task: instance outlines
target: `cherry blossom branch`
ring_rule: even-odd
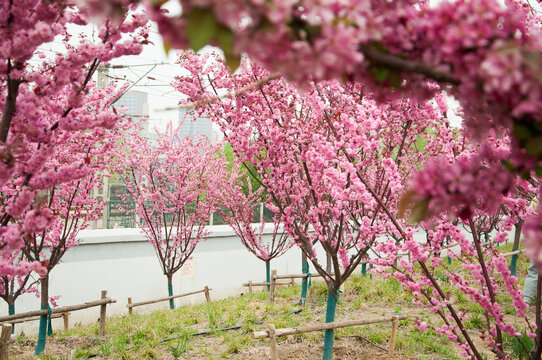
[[[360,44],[359,49],[372,64],[377,65],[381,65],[393,70],[402,71],[421,75],[439,82],[449,83],[453,85],[459,85],[461,82],[450,74],[427,66],[421,63],[405,60],[397,56],[383,52],[375,47],[374,45],[366,44]]]
[[[180,105],[179,106],[180,109],[187,109],[196,108],[202,105],[210,104],[210,103],[227,98],[231,98],[239,96],[246,92],[250,91],[257,87],[268,83],[281,77],[281,74],[274,74],[250,84],[234,91],[231,91],[222,96],[217,95],[213,97],[202,99],[198,101],[186,104]]]

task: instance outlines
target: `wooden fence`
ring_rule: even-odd
[[[69,326],[69,316],[70,312],[76,311],[98,306],[100,307],[99,330],[99,335],[101,336],[105,335],[106,307],[109,304],[116,303],[115,299],[107,298],[107,290],[101,290],[101,299],[81,304],[59,307],[51,309],[51,318],[56,318],[63,317],[64,321],[64,329],[67,330]],[[48,315],[49,311],[46,309],[33,311],[5,316],[0,316],[0,322],[2,326],[0,337],[0,360],[4,360],[7,359],[10,343],[11,331],[13,324],[22,322],[39,320],[41,315]]]
[[[139,306],[147,305],[170,300],[187,296],[201,293],[205,293],[205,297],[207,302],[211,302],[210,293],[212,289],[205,286],[203,290],[195,291],[166,297],[157,299],[133,303],[131,297],[128,298],[128,303],[126,306],[131,316],[133,313],[133,308]]]
[[[278,355],[276,337],[318,331],[349,327],[388,322],[392,322],[392,327],[388,349],[388,356],[393,356],[395,344],[397,334],[398,322],[407,318],[407,316],[401,315],[394,315],[390,317],[383,317],[337,322],[333,322],[322,324],[311,325],[302,327],[285,328],[275,329],[275,324],[268,324],[268,330],[253,332],[252,337],[255,339],[260,339],[269,338],[271,360],[278,360]]]

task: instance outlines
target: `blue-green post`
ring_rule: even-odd
[[[327,303],[326,312],[326,323],[334,322],[335,318],[335,314],[338,297],[334,292],[333,294],[333,289],[328,289]],[[332,360],[333,351],[334,335],[334,329],[325,330],[324,339],[324,343],[323,360]]]
[[[172,278],[172,275],[167,275],[168,281],[168,296],[173,296]],[[169,302],[169,306],[171,310],[175,309],[174,303],[174,299],[170,299]]]
[[[270,271],[271,273],[270,266],[270,260],[267,260],[265,261],[266,265],[266,283],[268,284],[266,288],[267,288],[267,291],[270,291],[270,285],[269,285],[271,281]]]
[[[10,315],[14,315],[15,313],[15,304],[9,304],[8,307],[8,314]],[[12,326],[12,334],[14,334],[15,325],[13,323]]]
[[[452,260],[450,256],[447,256],[448,265],[450,265],[452,262]],[[446,245],[449,245],[449,236],[447,236],[446,239]],[[449,248],[446,249],[447,253],[448,255],[449,253]]]
[[[309,265],[307,261],[306,261],[302,263],[302,272],[303,274],[307,274],[307,277],[302,278],[302,284],[301,295],[299,303],[301,305],[305,304],[307,296],[308,288],[308,287]]]

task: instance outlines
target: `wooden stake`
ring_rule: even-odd
[[[105,333],[106,311],[106,304],[102,304],[100,307],[100,320],[99,335],[104,337]],[[101,299],[105,299],[107,295],[107,290],[102,290],[101,293]]]
[[[268,324],[268,329],[267,331],[270,343],[270,352],[271,360],[278,360],[277,351],[277,347],[275,331],[275,325],[273,324]]]
[[[272,270],[271,278],[270,291],[270,298],[269,298],[271,303],[274,303],[275,292],[276,282],[276,276],[277,270]]]
[[[394,353],[394,349],[396,338],[398,326],[398,317],[396,316],[392,316],[392,328],[389,345],[388,352],[388,356],[392,356]]]
[[[209,295],[209,290],[208,286],[206,286],[204,287],[205,297],[207,302],[211,302],[210,293]]]
[[[292,276],[290,283],[291,286],[294,286],[295,284],[294,278]]]
[[[69,328],[69,313],[62,313],[63,320],[64,324],[64,331],[68,330]]]
[[[128,297],[128,304],[127,306],[129,311],[129,315],[132,315],[133,313],[133,307],[131,306],[132,304],[132,298],[130,297]]]
[[[12,324],[8,323],[6,324],[2,324],[2,328],[0,338],[0,360],[7,360],[8,358],[9,346],[10,346],[9,342],[11,337],[11,334]]]
[[[249,287],[249,293],[251,294],[253,293],[252,282],[253,281],[249,281],[248,285]]]

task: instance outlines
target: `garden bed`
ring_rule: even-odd
[[[264,359],[269,357],[268,341],[251,339],[252,331],[266,329],[266,323],[273,323],[278,328],[324,323],[325,313],[326,285],[321,281],[313,281],[306,307],[296,305],[300,292],[300,285],[277,289],[275,304],[268,303],[268,293],[264,291],[197,305],[184,306],[173,311],[168,310],[158,311],[149,315],[137,315],[108,318],[105,337],[98,337],[98,324],[87,326],[77,326],[67,331],[58,331],[48,340],[45,352],[40,359],[164,359]],[[430,329],[423,332],[416,329],[415,324],[421,320],[437,326],[440,322],[438,318],[432,313],[414,306],[408,293],[404,292],[397,281],[376,276],[372,278],[355,275],[345,283],[345,290],[338,304],[336,321],[356,319],[400,313],[407,315],[408,319],[400,322],[395,349],[395,359],[459,359],[457,346]],[[391,329],[391,323],[385,323],[335,330],[334,359],[390,359],[386,352]],[[323,341],[323,331],[278,338],[278,354],[280,359],[316,359],[321,357]],[[10,351],[10,359],[34,359],[35,338],[19,336]],[[479,340],[474,332],[484,319],[481,311],[460,293],[455,293],[452,300],[471,312],[470,320],[465,324],[473,332],[474,338]],[[522,254],[518,274],[520,279],[524,278],[527,264]],[[513,321],[515,314],[511,305],[505,311]],[[235,326],[242,326],[234,330],[220,330]],[[193,335],[207,330],[209,334]],[[487,348],[485,352],[491,359],[491,354]]]

